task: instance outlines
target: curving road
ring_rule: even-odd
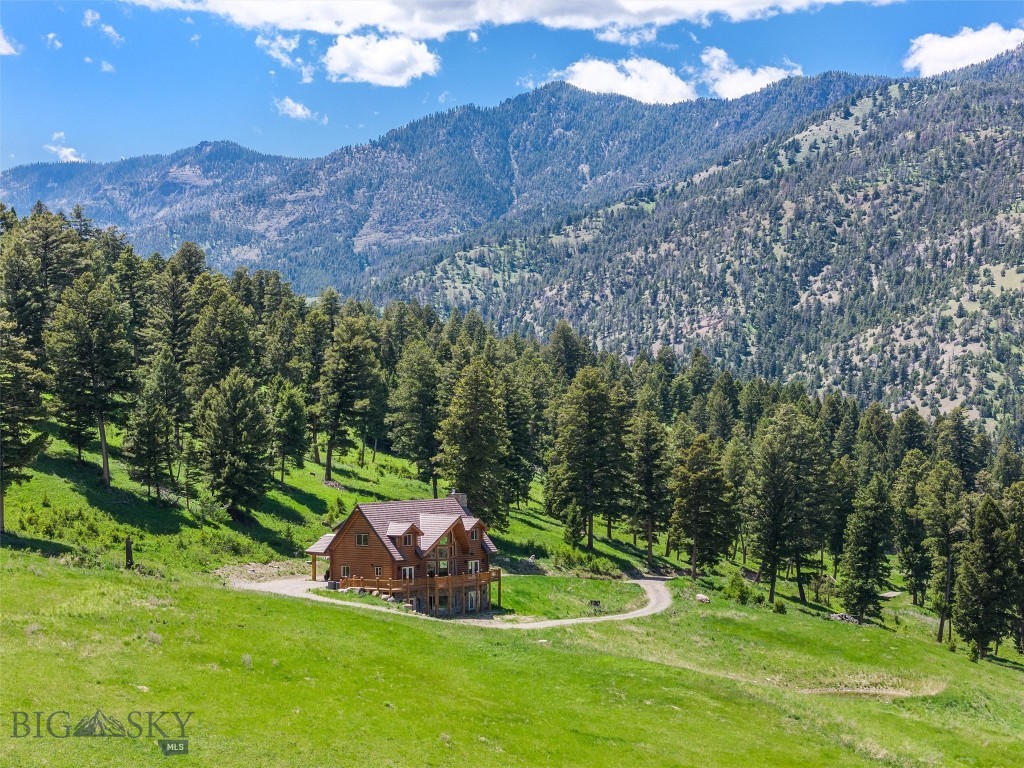
[[[324,587],[324,582],[314,582],[304,577],[291,578],[260,582],[240,580],[233,580],[230,584],[233,588],[308,599],[327,603],[337,606],[379,611],[430,620],[503,630],[526,629],[544,629],[575,625],[627,620],[656,614],[664,611],[671,605],[672,599],[664,580],[651,578],[630,580],[630,583],[639,584],[646,594],[649,602],[644,606],[628,613],[571,618],[516,622],[504,621],[493,616],[486,618],[460,618],[440,619],[409,611],[400,612],[390,606],[342,601],[312,593],[311,589]]]

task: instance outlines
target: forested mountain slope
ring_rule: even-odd
[[[614,200],[633,189],[675,181],[738,152],[747,145],[784,134],[830,104],[881,83],[881,79],[830,73],[810,78],[792,78],[735,101],[703,100],[670,106],[647,105],[622,97],[588,93],[557,82],[489,108],[461,107],[413,122],[367,145],[345,148],[323,158],[301,159],[262,155],[227,142],[204,143],[166,156],[151,156],[110,163],[48,163],[17,167],[0,175],[0,199],[23,214],[39,199],[55,211],[81,204],[97,224],[113,224],[126,231],[141,252],[177,247],[185,239],[199,243],[218,267],[227,271],[240,264],[278,268],[302,290],[312,293],[329,284],[349,293],[358,289],[364,266],[381,261],[390,263],[397,250],[415,243],[440,241],[494,222],[536,221]]]
[[[672,186],[630,196],[621,203],[555,226],[502,235],[425,256],[404,276],[380,273],[380,294],[408,295],[440,305],[477,306],[506,329],[526,324],[544,331],[564,316],[605,347],[633,352],[661,342],[683,351],[702,345],[720,361],[750,374],[785,377],[800,372],[814,385],[834,385],[860,397],[938,410],[966,401],[986,417],[1018,409],[1024,306],[1024,92],[1021,49],[991,62],[942,78],[887,83],[821,114],[814,124],[774,141],[751,145],[731,163],[714,165]]]

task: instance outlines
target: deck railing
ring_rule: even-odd
[[[364,589],[368,591],[376,591],[386,594],[409,594],[428,590],[433,593],[439,590],[445,592],[451,589],[472,586],[481,586],[500,583],[501,577],[501,569],[494,568],[474,574],[463,574],[443,576],[428,576],[409,579],[397,579],[381,577],[362,577],[358,576],[344,577],[337,579],[339,589]]]

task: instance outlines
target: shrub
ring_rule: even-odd
[[[745,605],[751,599],[752,593],[751,589],[739,572],[734,572],[730,577],[726,585],[722,591],[723,596],[729,599]]]
[[[787,609],[785,603],[779,600],[772,604],[772,611],[777,614],[781,614],[783,615],[787,613]]]
[[[557,567],[567,570],[583,571],[594,574],[615,577],[621,576],[621,572],[613,562],[604,557],[597,556],[590,552],[574,549],[568,546],[562,545],[554,550],[551,555],[552,563]]]

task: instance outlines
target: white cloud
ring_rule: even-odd
[[[113,44],[118,45],[124,43],[124,39],[112,25],[104,23],[99,26],[100,31],[110,39]],[[84,13],[82,22],[83,26],[90,28],[94,27],[101,19],[101,14],[93,9],[86,9]]]
[[[116,45],[120,45],[124,42],[124,38],[120,35],[112,25],[108,24],[102,24],[100,28],[103,33]]]
[[[286,96],[282,99],[274,99],[274,103],[279,115],[299,120],[314,120],[324,125],[328,124],[328,118],[310,109],[305,105]]]
[[[201,35],[199,34],[194,34],[189,38],[190,42],[194,44],[198,44],[199,43],[201,39]]]
[[[65,133],[62,131],[58,131],[53,133],[51,137],[51,141],[58,142],[63,142],[65,139]]]
[[[84,57],[83,61],[88,64],[92,64],[94,60],[90,57],[86,56],[87,57]]]
[[[261,31],[308,32],[337,36],[337,41],[324,60],[334,81],[367,82],[383,85],[405,85],[418,76],[436,74],[441,61],[422,41],[440,40],[455,32],[465,32],[472,43],[478,39],[477,29],[532,22],[553,29],[588,30],[604,40],[633,46],[653,41],[658,28],[682,21],[705,24],[719,18],[735,22],[851,2],[880,4],[895,0],[596,0],[586,3],[575,0],[520,0],[511,3],[498,0],[374,0],[370,2],[328,2],[324,0],[291,0],[287,2],[229,0],[126,0],[153,9],[173,9],[194,14],[204,12],[218,15],[243,28]],[[398,58],[389,66],[382,51],[389,50]]]
[[[553,29],[602,30],[615,26],[624,29],[665,26],[681,21],[705,23],[714,18],[740,21],[852,2],[884,3],[892,0],[604,0],[586,3],[575,0],[522,0],[518,2],[498,2],[494,0],[460,0],[456,2],[438,2],[434,0],[375,0],[371,2],[326,2],[322,0],[292,0],[288,2],[264,2],[233,0],[128,0],[133,3],[155,9],[175,9],[191,13],[208,12],[224,17],[242,27],[257,30],[268,28],[336,35],[347,35],[372,29],[383,35],[401,36],[419,40],[439,40],[453,32],[466,32],[490,25],[497,26],[534,22]]]
[[[105,61],[101,61],[100,68],[101,72],[108,73],[113,73],[116,71],[114,66],[110,63],[104,60]]]
[[[705,68],[700,78],[716,96],[728,99],[734,99],[761,89],[772,83],[790,76],[798,76],[802,74],[801,66],[787,62],[788,68],[767,66],[754,69],[740,67],[733,62],[724,50],[714,47],[708,47],[701,53],[701,60]]]
[[[54,32],[52,32],[45,35],[44,38],[47,48],[55,50],[62,48],[62,43]]]
[[[634,47],[639,45],[653,42],[657,35],[657,29],[653,26],[634,29],[624,29],[618,26],[610,26],[595,33],[596,38],[601,41],[620,44]]]
[[[440,60],[424,43],[403,37],[388,37],[382,38],[372,35],[339,35],[322,59],[331,81],[364,82],[376,85],[402,87],[420,76],[436,74],[440,66]]]
[[[85,158],[74,148],[65,146],[62,144],[47,144],[42,147],[46,150],[56,155],[59,161],[64,162],[82,162]],[[63,134],[61,133],[61,137],[60,141],[63,141]]]
[[[551,77],[564,80],[582,89],[599,93],[614,93],[630,97],[646,103],[670,104],[695,99],[697,94],[693,84],[680,78],[676,71],[654,60],[643,58],[632,58],[613,62],[591,59],[586,59],[576,62],[563,71],[551,73]]]
[[[911,41],[911,46],[903,63],[904,70],[917,70],[921,76],[930,76],[984,61],[1024,43],[1024,28],[1004,29],[999,23],[992,23],[986,27],[976,30],[965,26],[955,35],[947,37],[931,33],[919,36]]]
[[[301,57],[293,56],[300,43],[300,35],[288,36],[278,34],[272,37],[268,37],[261,34],[256,39],[257,46],[285,68],[299,70],[302,83],[311,83],[316,69],[314,65],[307,62]]]
[[[7,55],[18,55],[19,52],[12,41],[8,40],[6,36],[4,35],[2,27],[0,27],[0,56]]]
[[[479,40],[479,35],[476,31],[470,30],[467,35],[467,38],[470,43],[477,43]]]

